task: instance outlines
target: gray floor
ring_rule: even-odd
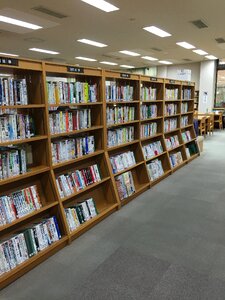
[[[122,300],[131,299],[176,300],[180,299],[201,300],[225,300],[225,136],[224,132],[215,132],[213,136],[208,137],[204,145],[204,152],[201,156],[136,199],[119,211],[109,217],[68,246],[46,261],[0,292],[0,300],[25,299],[29,300],[66,299],[108,299]]]

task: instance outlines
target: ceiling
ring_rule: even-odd
[[[107,68],[107,65],[98,63],[102,61],[116,62],[118,66],[108,68],[118,68],[120,64],[132,65],[137,68],[153,66],[160,64],[144,60],[140,57],[125,56],[117,51],[128,50],[138,52],[142,56],[146,55],[155,57],[161,60],[168,60],[175,64],[181,64],[201,61],[207,59],[186,49],[177,46],[176,42],[185,41],[219,58],[225,58],[225,43],[218,44],[214,39],[219,38],[225,38],[225,0],[190,0],[186,1],[178,0],[169,1],[165,0],[158,1],[146,0],[108,0],[121,10],[106,13],[79,0],[68,0],[60,1],[50,0],[46,1],[40,0],[21,0],[17,1],[7,0],[0,0],[0,11],[10,11],[16,16],[24,16],[29,21],[44,27],[38,30],[25,30],[13,25],[6,25],[0,21],[0,52],[15,53],[23,57],[50,60],[71,64]],[[160,38],[142,29],[142,27],[154,25],[172,34],[171,37]],[[108,47],[100,48],[76,42],[82,38],[86,38],[107,44]],[[51,16],[32,9],[41,6],[67,16],[62,18]],[[27,50],[32,47],[58,51],[59,55],[43,54]],[[190,22],[200,18],[209,28],[198,29]],[[87,62],[75,59],[76,55],[95,58],[99,62]]]

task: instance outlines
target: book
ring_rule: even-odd
[[[120,199],[121,200],[122,200],[130,196],[134,193],[135,193],[135,188],[133,178],[131,171],[128,171],[116,177],[115,178],[117,189]]]
[[[105,85],[106,100],[107,102],[124,101],[133,101],[134,99],[134,87],[128,83],[128,84],[125,85],[121,82],[106,80]]]
[[[113,129],[108,130],[107,135],[107,143],[108,147],[111,147],[123,144],[130,142],[134,140],[134,126],[128,126],[124,127]]]
[[[160,140],[153,142],[143,146],[142,147],[143,152],[145,160],[153,158],[155,156],[160,154],[164,152],[163,149],[162,145]]]
[[[154,160],[153,160],[149,163],[145,166],[147,166],[147,170],[151,181],[153,181],[161,177],[164,173],[164,172],[161,160],[157,159],[156,159]]]
[[[149,119],[152,118],[156,118],[157,116],[157,105],[153,104],[155,105],[144,105],[142,104],[140,108],[140,116],[141,120]]]
[[[115,156],[111,156],[110,159],[111,164],[114,175],[115,174],[128,168],[136,164],[135,156],[133,151],[129,151],[122,153]]]
[[[135,115],[136,111],[135,107],[129,106],[117,106],[113,107],[107,107],[106,110],[107,121],[107,125],[111,125],[129,122],[135,120]]]
[[[141,138],[145,138],[153,136],[157,134],[158,126],[157,127],[157,122],[152,122],[145,124],[141,124],[140,129],[140,134]]]

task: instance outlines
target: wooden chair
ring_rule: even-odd
[[[206,132],[206,118],[203,116],[202,116],[198,119],[199,123],[199,128],[198,126],[199,131],[199,135],[205,136]]]
[[[207,131],[209,134],[213,134],[214,128],[214,114],[213,113],[210,113],[206,115],[209,116],[209,119]]]
[[[214,116],[214,126],[220,128],[218,129],[223,129],[223,112],[217,112],[219,113],[215,113]]]

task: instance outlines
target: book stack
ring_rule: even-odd
[[[56,134],[78,130],[86,129],[91,127],[91,109],[75,109],[77,110],[68,111],[70,110],[51,112],[49,115],[49,122],[50,130],[51,134]]]
[[[11,141],[19,139],[32,138],[35,134],[33,117],[27,114],[17,114],[15,109],[14,111],[13,109],[14,113],[10,114],[4,114],[0,115],[0,142],[4,142]]]
[[[141,138],[144,138],[153,136],[157,134],[157,122],[150,122],[152,123],[142,124],[141,123],[140,130],[140,134]]]
[[[111,156],[110,159],[111,164],[114,175],[115,174],[124,170],[135,165],[136,163],[135,157],[133,151],[128,151],[126,152],[125,152],[115,156]]]
[[[183,127],[187,126],[189,122],[188,117],[189,116],[182,116],[180,120],[180,126]]]
[[[189,130],[186,131],[181,133],[183,141],[186,142],[193,140],[192,139],[191,134]]]
[[[170,154],[169,156],[172,168],[173,168],[182,163],[183,161],[182,155],[180,151],[178,151],[178,152]]]
[[[21,231],[10,238],[0,243],[0,275],[1,275],[15,268],[30,258],[51,245],[53,243],[59,240],[61,236],[57,220],[55,216],[45,219],[30,226]]]
[[[42,207],[36,184],[31,186],[4,196],[0,196],[0,226],[11,223],[15,220],[25,216],[31,213],[36,210],[38,210]]]
[[[165,91],[165,99],[168,100],[178,100],[178,88],[166,88]]]
[[[65,212],[67,221],[70,231],[71,232],[75,230],[82,224],[91,219],[95,217],[98,213],[95,202],[93,198],[90,198],[73,206],[66,208],[65,207]]]
[[[63,78],[55,78],[53,82],[51,79],[53,78],[49,77],[47,79],[46,88],[47,86],[48,102],[50,104],[62,104],[71,103],[69,104],[78,103],[83,103],[96,102],[97,100],[97,84],[90,84],[87,82],[83,82],[75,81],[75,79]]]
[[[127,172],[126,172],[120,175],[115,178],[116,182],[116,184],[118,192],[120,199],[121,200],[122,200],[129,197],[130,196],[134,193],[135,193],[135,188],[133,179],[131,171]]]
[[[177,118],[172,118],[164,120],[164,132],[168,132],[173,130],[177,128]]]
[[[168,150],[170,150],[174,148],[179,146],[180,145],[178,135],[173,135],[175,136],[172,136],[165,138],[165,143]]]
[[[124,85],[120,84],[119,86],[118,82],[114,81],[106,81],[106,101],[110,102],[117,101],[132,101],[133,99],[134,87],[128,84]]]
[[[192,96],[191,89],[189,88],[190,89],[186,88],[184,90],[183,88],[182,95],[182,99],[189,100],[193,97]]]
[[[145,160],[150,159],[155,156],[160,154],[163,153],[163,148],[161,142],[162,141],[155,141],[155,142],[148,144],[142,147],[145,159]]]
[[[177,114],[177,104],[170,103],[165,105],[165,110],[164,112],[165,116],[169,116]]]
[[[151,118],[156,118],[157,116],[157,105],[141,105],[140,113],[141,115],[141,120],[143,120]]]
[[[144,101],[152,100],[156,100],[157,96],[157,88],[149,87],[142,87],[141,90],[141,100]]]
[[[27,154],[26,150],[22,147],[18,146],[19,147],[0,147],[0,180],[26,173],[27,171]]]
[[[195,143],[190,143],[186,146],[186,150],[187,158],[189,158],[195,154],[198,153],[198,149]]]
[[[123,127],[114,129],[112,130],[108,130],[107,141],[107,143],[108,147],[112,147],[130,142],[134,140],[134,126],[126,126],[128,127]]]
[[[147,164],[147,168],[150,179],[153,181],[159,178],[159,177],[163,176],[164,172],[163,168],[162,163],[159,159],[156,159]]]
[[[99,171],[98,165],[96,164],[95,164],[88,167],[79,170],[75,170],[61,175],[57,177],[56,182],[58,189],[60,197],[63,198],[71,195],[77,192],[94,183],[99,182],[101,181],[101,177]]]
[[[15,105],[28,105],[27,88],[26,79],[14,79],[13,77],[3,78],[5,77],[0,77],[0,106]]]
[[[186,102],[182,102],[181,105],[181,113],[187,113],[188,111],[188,103]]]
[[[56,141],[52,141],[51,143],[52,155],[52,163],[54,164],[68,160],[78,158],[83,156],[94,152],[95,150],[95,141],[94,136],[90,136],[86,135],[86,136],[74,138],[62,139]]]
[[[135,107],[127,106],[117,106],[115,107],[107,107],[106,111],[107,121],[107,125],[119,124],[122,123],[129,122],[135,120]]]

